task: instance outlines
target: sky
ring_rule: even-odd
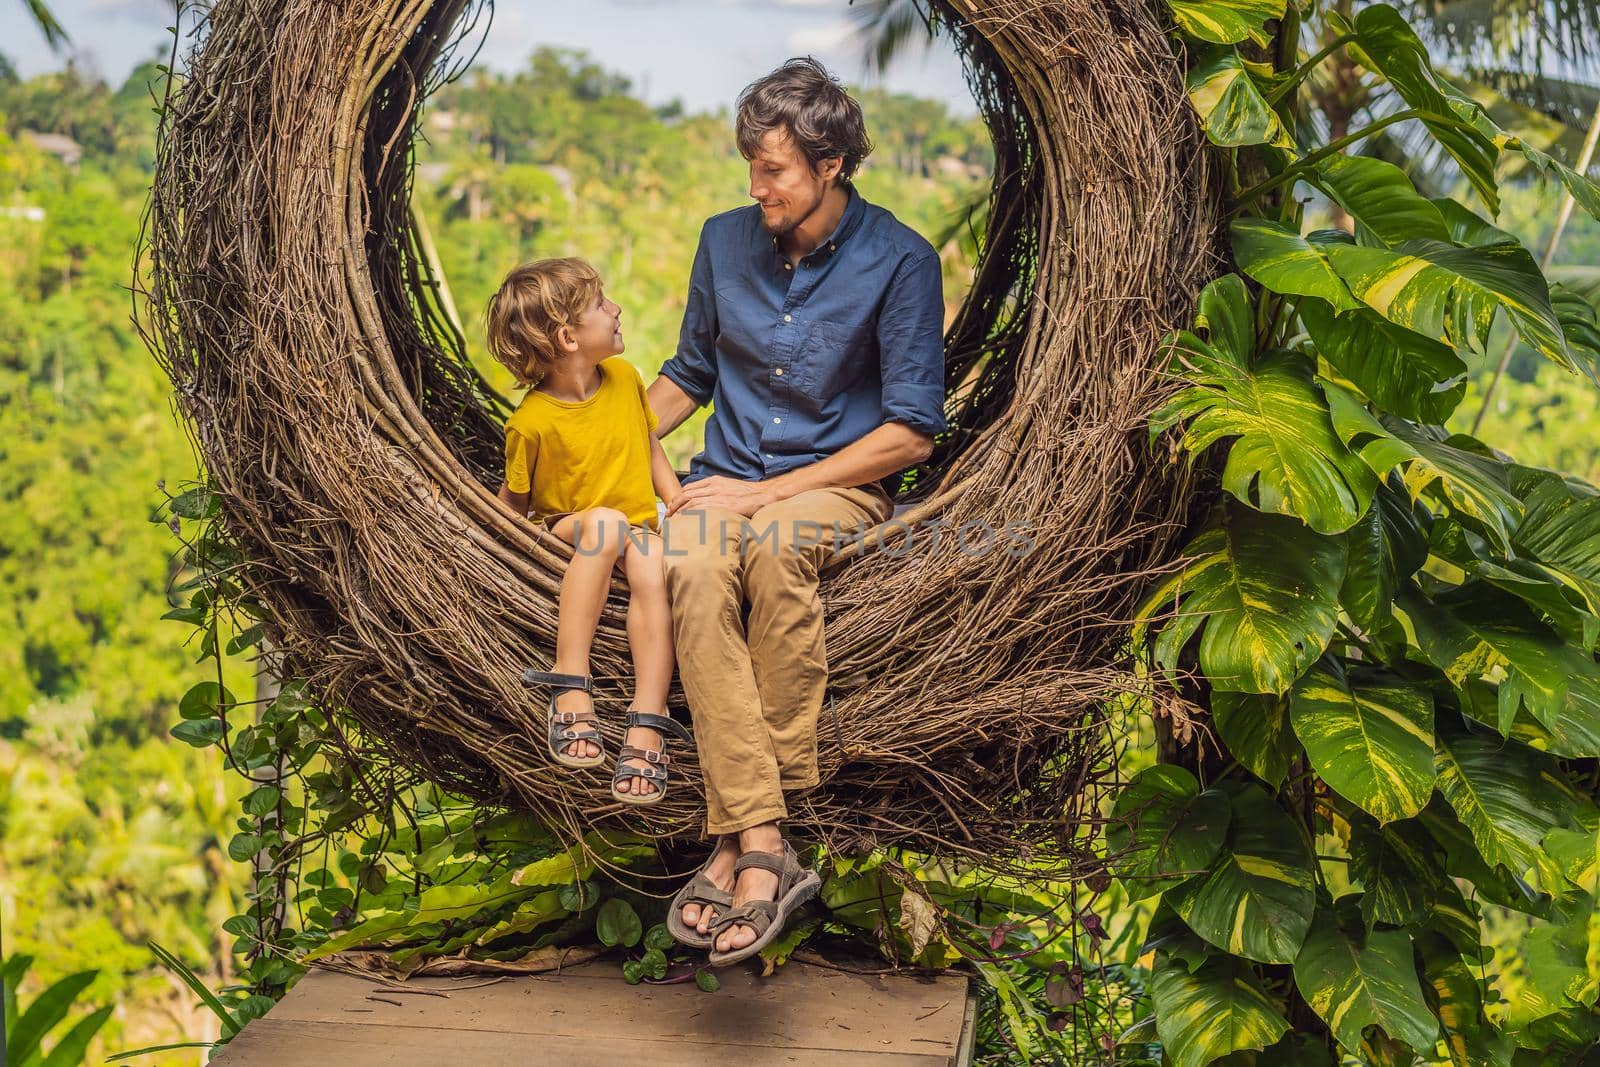
[[[475,64],[498,70],[515,69],[540,44],[584,49],[606,67],[630,77],[636,93],[655,105],[679,97],[691,112],[730,107],[740,88],[793,55],[813,54],[851,85],[876,86],[944,100],[960,115],[976,111],[952,47],[942,39],[927,49],[912,47],[885,75],[868,75],[851,36],[853,28],[846,0],[591,0],[583,4],[545,0],[498,0],[492,25]],[[172,0],[48,0],[51,9],[70,34],[81,64],[90,66],[114,85],[119,84],[136,64],[159,53],[164,63],[172,39],[166,28],[174,22]],[[52,54],[28,16],[25,0],[0,0],[0,50],[24,77],[61,67],[67,56]]]

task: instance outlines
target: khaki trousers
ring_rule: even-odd
[[[811,490],[760,509],[750,518],[717,507],[678,512],[663,524],[663,550],[679,674],[690,708],[707,797],[707,834],[728,834],[787,816],[782,792],[818,784],[816,729],[828,676],[817,573],[840,536],[882,523],[894,510],[886,493],[875,483],[860,487]]]

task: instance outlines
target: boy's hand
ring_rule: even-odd
[[[742,480],[713,475],[693,482],[667,503],[667,516],[684,509],[714,507],[727,510],[750,518],[763,506],[776,501],[777,497],[763,482]]]

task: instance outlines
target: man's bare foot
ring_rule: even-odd
[[[733,902],[735,907],[752,900],[776,900],[780,877],[773,872],[757,867],[748,867],[739,873],[734,889]],[[781,858],[784,853],[783,838],[775,821],[739,833],[740,853],[762,851]],[[716,952],[731,952],[750,945],[760,935],[751,927],[740,922],[720,932],[713,944]]]
[[[559,712],[581,713],[586,711],[593,712],[593,703],[591,695],[582,689],[569,689],[557,693],[555,697],[555,709]],[[575,740],[567,743],[560,750],[563,755],[575,758],[593,758],[599,755],[601,750],[598,744],[592,741]],[[572,726],[576,729],[596,728],[597,723],[579,723]]]
[[[732,892],[734,884],[733,868],[738,856],[736,835],[724,835],[719,840],[710,863],[705,869],[704,874],[716,887],[726,892]],[[699,903],[691,903],[684,906],[682,916],[684,924],[703,935],[709,933],[709,927],[715,920],[717,913],[715,906],[707,905],[703,910]]]
[[[665,740],[661,732],[648,727],[636,726],[629,728],[625,736],[624,744],[641,749],[659,752],[664,748]],[[648,796],[658,791],[658,784],[636,776],[628,776],[616,785],[617,791],[625,795]],[[645,760],[638,757],[620,761],[621,765],[643,769],[651,765]],[[655,714],[668,715],[664,709]]]

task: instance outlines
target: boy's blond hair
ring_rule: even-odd
[[[486,312],[488,345],[491,355],[511,372],[520,386],[536,386],[557,356],[555,335],[560,326],[575,328],[580,317],[597,303],[601,290],[600,276],[590,264],[579,258],[553,258],[522,264],[510,271],[488,303]]]

